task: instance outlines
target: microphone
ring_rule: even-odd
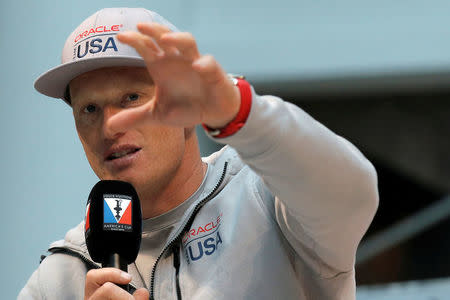
[[[92,188],[87,202],[85,226],[85,236],[87,248],[92,259],[97,263],[101,263],[102,267],[110,267],[119,268],[127,273],[128,265],[135,261],[139,251],[141,241],[142,229],[142,216],[140,202],[137,193],[132,185],[128,182],[113,180],[101,180]],[[128,291],[128,285],[120,286]]]

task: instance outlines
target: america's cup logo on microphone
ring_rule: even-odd
[[[132,201],[131,197],[125,195],[121,195],[105,194],[103,198],[104,198],[104,209],[103,230],[122,231],[132,231]]]

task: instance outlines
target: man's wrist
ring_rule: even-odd
[[[205,120],[202,124],[209,128],[214,129],[219,129],[224,127],[230,123],[231,121],[235,119],[239,111],[241,102],[239,88],[227,80],[226,84],[229,85],[226,92],[221,95],[222,101],[218,102],[216,106],[209,108],[210,110],[207,116],[209,120]]]
[[[244,126],[250,112],[252,99],[252,95],[250,85],[242,76],[237,78],[233,78],[237,87],[238,87],[240,95],[240,103],[239,110],[233,119],[224,126],[220,128],[212,128],[206,124],[202,124],[203,128],[212,136],[215,138],[223,138],[231,135],[235,133],[241,129]]]

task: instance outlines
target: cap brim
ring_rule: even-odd
[[[108,67],[128,66],[145,67],[145,63],[143,59],[138,57],[122,56],[106,56],[104,57],[90,58],[67,63],[54,68],[44,73],[37,78],[34,84],[35,89],[41,93],[50,97],[64,99],[64,93],[67,86],[72,79],[84,73],[97,69]]]

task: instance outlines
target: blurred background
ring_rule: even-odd
[[[124,1],[4,1],[0,1],[0,138],[2,142],[1,168],[2,212],[0,257],[6,270],[0,273],[4,299],[14,299],[33,271],[38,267],[39,259],[52,241],[63,238],[66,231],[82,220],[88,192],[97,181],[86,160],[75,130],[70,108],[61,101],[42,96],[33,89],[33,82],[39,74],[58,64],[65,39],[80,22],[100,8],[114,6],[145,7],[158,12],[184,31],[191,31],[198,40],[200,52],[213,54],[229,73],[245,74],[259,94],[275,94],[298,105],[334,131],[355,143],[374,164],[379,175],[380,206],[374,221],[357,252],[357,299],[447,299],[450,292],[450,242],[448,231],[450,227],[450,141],[448,137],[450,130],[450,2],[442,0],[420,1],[366,1],[354,0],[340,1],[234,0],[222,1],[184,0]],[[219,147],[209,142],[200,131],[203,155]]]

